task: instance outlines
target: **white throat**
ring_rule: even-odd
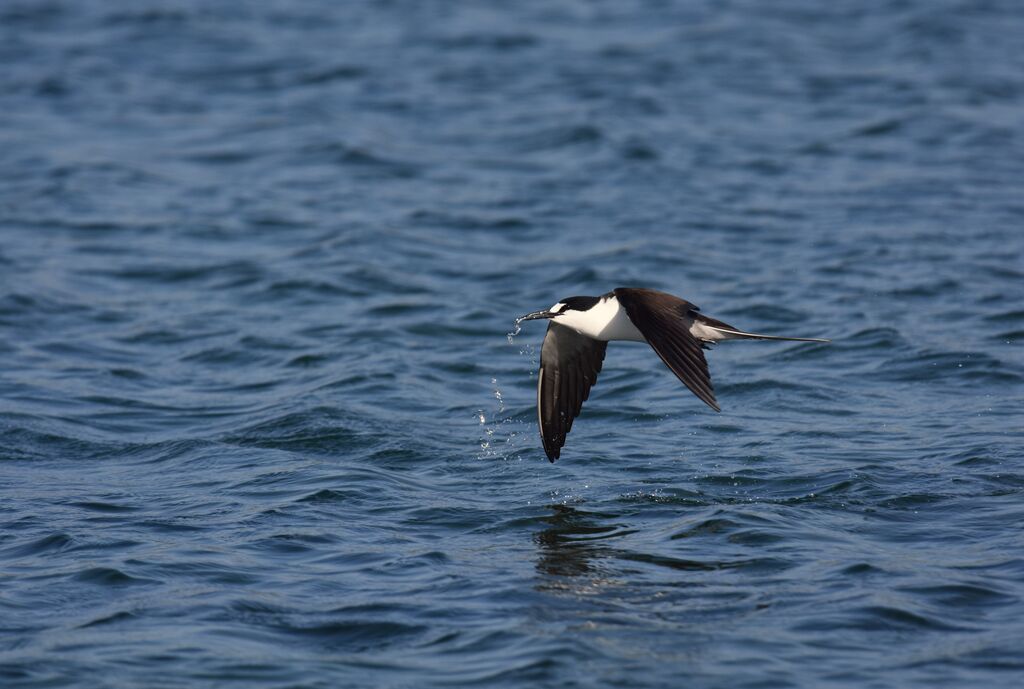
[[[568,310],[560,313],[552,319],[559,324],[567,326],[585,336],[602,341],[622,340],[644,342],[646,340],[630,320],[625,310],[614,295],[602,299],[590,309],[586,311]]]

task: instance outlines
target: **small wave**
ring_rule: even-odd
[[[715,535],[723,533],[730,533],[741,527],[741,523],[725,518],[710,518],[702,521],[670,536],[672,540],[692,538],[696,536],[700,536]]]
[[[437,45],[444,50],[458,50],[477,51],[481,49],[492,50],[498,52],[506,52],[524,49],[534,46],[539,42],[536,36],[523,33],[505,33],[475,32],[468,34],[464,34],[438,39]]]
[[[339,64],[324,68],[304,70],[295,77],[296,84],[308,86],[317,86],[328,85],[334,82],[342,81],[343,82],[360,80],[370,74],[370,69],[362,65],[350,64]]]
[[[951,279],[942,279],[923,281],[918,284],[899,288],[888,291],[887,294],[898,299],[909,299],[917,297],[937,297],[956,292],[962,288],[960,284],[956,281]]]
[[[934,604],[944,607],[952,608],[958,611],[968,608],[987,608],[1008,606],[1017,603],[1016,597],[1001,590],[993,583],[962,583],[927,586],[904,586],[897,589],[905,593],[916,595]]]
[[[799,393],[803,396],[820,399],[832,399],[832,395],[819,386],[785,380],[781,380],[769,378],[759,378],[757,379],[719,385],[715,387],[724,395],[734,394],[739,395],[768,391],[774,394]]]
[[[0,297],[0,318],[6,317],[17,318],[48,315],[66,315],[70,313],[83,313],[92,310],[84,304],[61,300],[37,294],[27,294],[16,292],[11,292]],[[14,321],[10,325],[15,325]]]
[[[918,381],[935,381],[939,380],[962,381],[973,385],[979,382],[987,382],[997,384],[1024,382],[1024,375],[1005,366],[1003,362],[991,355],[979,352],[917,352],[911,355],[890,358],[880,365],[877,375],[883,379],[909,382]]]
[[[806,313],[771,302],[761,302],[759,303],[752,303],[739,308],[730,310],[728,314],[721,314],[723,318],[727,315],[731,319],[748,319],[768,323],[782,323],[787,324],[808,322],[809,318]],[[751,326],[750,331],[757,332],[763,331]],[[769,327],[765,326],[764,331]]]
[[[213,287],[227,280],[234,281],[243,277],[248,283],[262,278],[263,270],[258,265],[245,261],[232,261],[227,262],[188,266],[184,266],[179,263],[170,264],[156,263],[129,268],[106,271],[89,271],[89,273],[132,282],[163,284],[202,282],[210,282]]]
[[[859,126],[851,132],[851,137],[877,137],[895,133],[900,131],[906,122],[901,118],[885,118]]]
[[[289,623],[281,622],[274,627],[285,635],[297,636],[322,646],[355,652],[375,650],[397,643],[407,643],[413,638],[422,636],[430,628],[424,625],[416,625],[393,622],[364,620],[349,620],[327,621],[316,623],[304,623],[297,620]]]
[[[409,213],[410,220],[417,225],[455,230],[476,231],[509,231],[530,228],[534,226],[523,217],[504,214],[457,214],[420,209]]]
[[[566,147],[595,144],[603,140],[604,136],[602,129],[596,126],[587,124],[563,125],[521,134],[508,140],[507,144],[511,147],[526,152],[537,152],[562,149]]]
[[[346,449],[363,448],[373,444],[374,440],[361,431],[351,427],[352,421],[348,416],[330,407],[317,407],[305,411],[288,413],[269,420],[257,423],[222,437],[221,442],[238,445],[299,452],[332,453]]]
[[[297,278],[275,281],[261,288],[261,293],[272,299],[283,299],[296,300],[301,303],[320,304],[324,298],[355,297],[365,297],[368,293],[366,289],[350,287],[331,280],[316,280]]]
[[[990,314],[983,316],[983,320],[992,323],[1024,323],[1024,309],[1011,309],[1011,310]]]
[[[122,586],[144,584],[153,582],[147,579],[134,577],[126,573],[119,569],[110,567],[91,567],[77,572],[74,576],[77,581],[104,586]]]
[[[133,512],[138,511],[140,507],[132,505],[121,504],[98,501],[80,501],[68,503],[72,506],[89,511],[110,514],[116,514]]]
[[[80,625],[79,628],[84,629],[111,624],[116,624],[136,619],[139,617],[135,613],[127,611],[120,611],[96,618]]]
[[[354,172],[368,175],[392,178],[414,178],[422,173],[422,165],[416,162],[388,157],[368,147],[335,141],[308,143],[298,149],[295,164],[307,164],[319,162],[325,162],[340,166]]]
[[[0,461],[5,459],[38,460],[46,461],[57,455],[61,455],[84,459],[94,459],[106,457],[129,448],[126,444],[81,438],[42,428],[32,428],[15,425],[0,428]]]
[[[874,327],[861,330],[848,337],[837,338],[834,345],[849,349],[890,349],[904,347],[909,343],[902,332],[895,328],[889,327]]]
[[[4,549],[3,554],[7,557],[23,557],[57,553],[70,549],[75,545],[75,540],[69,535],[65,533],[54,533],[36,539],[30,542],[17,545]]]
[[[933,631],[966,631],[968,627],[948,624],[929,616],[891,605],[865,605],[854,609],[822,616],[817,619],[805,621],[795,625],[794,630],[806,632],[831,632],[838,629],[864,631],[877,633],[882,632]]]
[[[846,624],[848,628],[871,630],[894,630],[921,629],[941,631],[963,631],[970,627],[944,622],[936,618],[902,608],[886,605],[871,605],[863,607],[852,613]]]

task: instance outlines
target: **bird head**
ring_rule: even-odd
[[[525,315],[517,319],[517,322],[528,320],[541,319],[556,319],[570,311],[587,311],[600,301],[600,297],[576,296],[563,299],[556,303],[548,309],[534,312]]]
[[[565,302],[558,302],[548,309],[529,313],[518,318],[516,322],[539,319],[552,319],[558,316],[565,309]]]

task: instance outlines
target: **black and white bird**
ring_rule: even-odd
[[[720,411],[713,390],[707,364],[702,350],[719,341],[735,339],[776,340],[828,343],[826,339],[772,336],[745,332],[723,322],[702,314],[697,306],[676,296],[656,290],[636,288],[618,288],[599,297],[577,296],[563,299],[546,310],[530,313],[517,319],[517,324],[524,320],[549,319],[550,323],[542,345],[537,388],[537,403],[540,432],[545,452],[552,463],[559,457],[567,435],[601,370],[608,341],[645,341],[687,388],[715,411]]]

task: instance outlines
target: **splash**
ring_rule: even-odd
[[[494,395],[499,405],[498,412],[500,414],[504,413],[505,409],[503,397],[499,387],[498,386],[496,378],[492,378],[492,384],[494,387]]]
[[[522,345],[519,350],[519,355],[526,355],[530,357],[531,377],[534,376],[538,364],[534,347],[533,345],[527,343]],[[515,338],[521,331],[521,324],[525,318],[521,317],[515,319],[514,329],[507,333],[507,339],[509,344],[515,344]]]
[[[521,324],[524,318],[520,317],[516,319],[514,325],[514,329],[507,334],[507,339],[509,344],[514,344],[514,339],[521,331]]]
[[[506,409],[502,392],[496,378],[492,378],[493,396],[496,402],[496,408],[489,415],[487,410],[481,409],[477,411],[477,419],[483,432],[478,459],[522,459],[516,451],[523,424],[521,421],[506,416]]]
[[[476,415],[483,434],[480,443],[479,459],[523,459],[518,453],[518,447],[527,425],[522,421],[506,416],[506,408],[502,391],[496,378],[492,378],[491,384],[497,408],[492,410],[478,409]],[[533,345],[526,343],[519,347],[519,354],[530,356],[530,377],[534,377],[538,365],[536,353]],[[524,318],[515,318],[514,329],[506,334],[509,344],[515,344],[515,337],[519,335]]]

